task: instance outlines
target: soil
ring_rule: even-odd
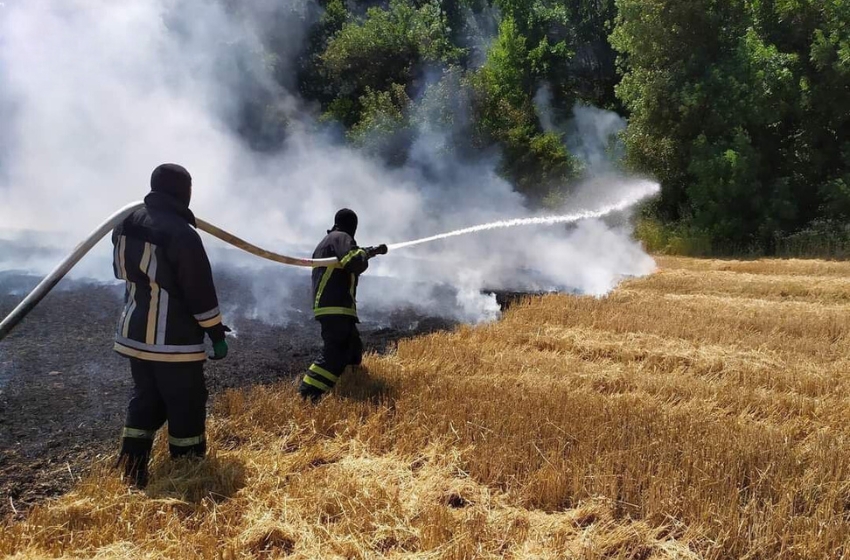
[[[131,385],[127,361],[110,350],[123,295],[123,286],[65,279],[0,345],[0,520],[19,517],[40,501],[67,491],[96,462],[113,460]],[[226,389],[285,381],[294,382],[312,360],[319,348],[318,326],[309,316],[309,279],[302,274],[287,296],[270,304],[257,301],[268,291],[269,280],[258,286],[256,272],[216,271],[216,279],[227,322],[233,327],[235,336],[229,339],[231,353],[227,360],[207,363],[207,382],[212,397]],[[381,353],[388,351],[400,339],[455,327],[454,321],[426,316],[413,311],[395,311],[388,316],[366,318],[360,327],[366,350]],[[4,317],[37,282],[37,277],[0,271],[0,318]],[[496,294],[504,308],[523,294]]]

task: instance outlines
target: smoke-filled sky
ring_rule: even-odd
[[[202,218],[270,250],[308,254],[330,226],[335,210],[346,205],[360,214],[360,245],[397,242],[491,221],[532,215],[519,195],[496,173],[497,154],[473,164],[453,160],[445,131],[422,128],[405,167],[391,169],[353,149],[318,125],[314,108],[283,89],[276,93],[290,126],[281,152],[260,154],[249,149],[230,127],[242,95],[244,70],[232,62],[233,44],[260,49],[261,21],[290,26],[287,44],[281,45],[275,72],[289,73],[310,21],[307,0],[292,2],[254,2],[255,17],[238,22],[223,13],[214,2],[182,2],[178,13],[167,0],[6,0],[0,3],[0,236],[23,230],[52,232],[51,242],[66,250],[118,208],[146,195],[150,173],[157,164],[168,161],[183,164],[194,176],[193,210]],[[561,289],[604,295],[624,276],[651,273],[654,263],[631,238],[628,219],[583,222],[576,227],[525,228],[481,233],[401,251],[378,260],[367,274],[398,278],[375,293],[364,277],[361,307],[428,306],[435,300],[424,285],[454,285],[458,297],[438,313],[472,321],[493,317],[496,302],[479,294],[480,288]],[[592,171],[610,172],[602,163],[607,136],[624,125],[615,115],[580,106],[569,126],[569,145]],[[607,174],[590,182],[566,203],[562,213],[599,208],[627,197],[640,198],[658,188],[650,182]],[[254,85],[280,90],[279,82],[259,68],[248,68]],[[95,258],[84,261],[84,274],[107,279],[112,269]],[[546,113],[546,92],[536,98],[545,126],[557,126]],[[0,268],[36,265],[18,260],[0,254]],[[109,255],[108,247],[100,246],[97,255]],[[204,238],[209,248],[218,243]]]

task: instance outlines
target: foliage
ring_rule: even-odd
[[[704,0],[617,0],[618,18],[612,41],[620,53],[624,77],[616,91],[630,112],[630,124],[626,135],[629,163],[636,169],[656,175],[663,184],[660,218],[675,221],[683,220],[708,232],[720,245],[756,243],[771,252],[776,239],[793,232],[820,217],[850,219],[848,188],[850,125],[850,82],[849,3],[842,1],[769,2],[760,0],[736,0],[720,3]]]
[[[490,50],[487,61],[474,78],[475,98],[475,108],[478,119],[476,125],[480,134],[500,144],[504,151],[503,172],[524,192],[541,197],[577,176],[577,164],[567,152],[561,139],[554,133],[542,131],[531,95],[534,83],[533,70],[528,61],[535,56],[528,50],[525,37],[519,31],[520,27],[513,19],[507,18],[500,25],[499,34]]]
[[[258,79],[258,68],[268,68],[283,92],[294,93],[321,112],[323,123],[338,123],[351,143],[392,165],[404,165],[416,138],[425,131],[440,131],[453,155],[472,159],[497,152],[501,157],[500,173],[533,203],[565,199],[584,171],[562,136],[577,102],[618,111],[629,123],[623,135],[625,168],[655,177],[663,188],[650,216],[668,230],[698,232],[699,246],[715,251],[748,248],[771,254],[781,249],[779,241],[800,232],[822,231],[815,223],[848,223],[850,216],[850,3],[846,0],[472,0],[301,0],[276,10],[263,39],[267,53],[234,44],[234,60],[221,62],[243,68],[244,106],[236,113],[236,127],[256,149],[272,151],[283,144],[291,119],[272,87]],[[254,4],[220,0],[235,17],[248,17]],[[292,21],[303,21],[307,30],[302,46],[293,53]],[[537,95],[546,88],[546,115],[542,117]]]
[[[412,88],[427,64],[452,63],[460,54],[449,40],[446,16],[435,3],[426,3],[417,8],[401,0],[392,0],[388,9],[370,8],[364,20],[350,20],[331,39],[321,57],[323,74],[332,91],[337,102],[331,105],[331,115],[350,127],[360,122],[362,106],[361,100],[371,92],[387,91],[397,83]],[[354,103],[339,103],[343,98]],[[339,111],[339,107],[346,107],[346,112]]]
[[[378,156],[391,163],[402,162],[412,137],[408,116],[408,108],[411,102],[402,85],[391,84],[389,91],[374,91],[370,87],[360,99],[361,113],[360,121],[349,130],[349,138],[368,153]]]

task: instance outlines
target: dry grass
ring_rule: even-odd
[[[850,289],[848,264],[804,261],[731,262],[663,258],[659,275],[629,283],[606,299],[551,296],[517,305],[500,323],[402,342],[392,356],[367,358],[369,374],[348,375],[334,396],[314,408],[299,403],[290,385],[225,394],[216,401],[211,428],[215,451],[200,465],[164,462],[161,442],[152,485],[145,494],[127,491],[105,465],[71,494],[32,511],[25,521],[3,527],[0,553],[23,559],[60,556],[68,558],[549,558],[659,560],[666,559],[850,559]]]
[[[677,269],[699,271],[725,271],[756,274],[794,276],[846,277],[850,276],[850,261],[831,261],[807,259],[739,260],[723,260],[701,259],[667,256],[660,256],[656,258],[661,270]]]
[[[631,283],[636,289],[656,291],[663,294],[714,295],[776,301],[801,301],[819,304],[846,305],[845,311],[850,310],[850,273],[845,277],[826,277],[807,275],[774,275],[746,273],[731,271],[662,270],[649,280]]]

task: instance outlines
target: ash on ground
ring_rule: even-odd
[[[67,491],[96,461],[114,461],[131,385],[128,361],[112,351],[114,331],[123,304],[124,286],[116,282],[64,279],[0,345],[0,520],[22,516],[35,503]],[[226,360],[206,363],[207,382],[211,397],[227,389],[274,383],[296,383],[320,350],[319,325],[312,319],[309,272],[285,267],[242,267],[229,265],[215,267],[214,274],[225,321],[234,331],[229,339],[230,353]],[[401,339],[454,328],[458,321],[445,318],[457,295],[451,286],[413,287],[409,289],[428,289],[432,295],[408,307],[396,301],[386,307],[363,305],[360,328],[366,352],[384,353],[392,350]],[[0,318],[5,317],[41,279],[27,272],[0,271]],[[485,290],[503,310],[529,293],[520,291]],[[394,280],[366,274],[361,281],[367,289],[379,294]]]
[[[131,384],[127,360],[112,352],[112,339],[122,305],[124,287],[120,284],[66,279],[0,344],[0,519],[22,514],[33,504],[66,491],[96,460],[109,460],[115,455]],[[207,363],[207,381],[211,397],[229,388],[284,382],[295,383],[320,349],[319,329],[311,314],[309,274],[294,274],[282,268],[261,270],[219,268],[214,272],[226,323],[236,331],[229,340],[230,354],[226,360]],[[363,310],[360,328],[366,351],[385,353],[401,339],[455,327],[455,321],[430,316],[412,308],[379,315]],[[0,317],[5,317],[41,278],[24,273],[0,271]]]

